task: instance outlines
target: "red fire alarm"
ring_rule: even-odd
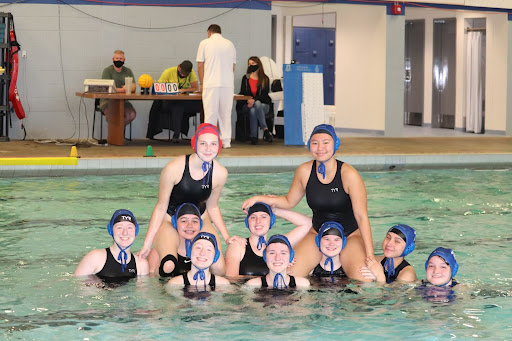
[[[391,13],[394,15],[401,15],[402,13],[402,5],[397,3],[396,3],[392,5],[391,9]]]

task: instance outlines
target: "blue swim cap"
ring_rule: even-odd
[[[270,230],[275,223],[276,219],[276,217],[274,213],[270,207],[266,204],[261,202],[258,202],[249,208],[247,215],[245,219],[245,224],[247,228],[249,228],[248,219],[250,215],[256,212],[263,212],[269,214],[270,218],[270,224],[269,228]]]
[[[193,245],[196,241],[201,239],[210,241],[214,246],[215,250],[215,253],[213,263],[217,262],[220,256],[220,252],[218,248],[216,239],[214,235],[210,233],[206,232],[199,232],[194,238],[191,242],[187,244],[186,249],[186,256],[191,259],[191,253]]]
[[[266,263],[266,251],[269,245],[273,243],[281,243],[287,245],[289,249],[290,253],[290,258],[289,260],[290,264],[293,260],[294,256],[294,251],[287,237],[283,235],[279,234],[277,234],[270,237],[267,243],[267,248],[264,249],[263,254],[263,258]]]
[[[200,222],[200,230],[201,230],[203,226],[203,222],[199,208],[195,205],[191,203],[183,203],[177,207],[175,212],[171,218],[171,221],[173,226],[177,231],[177,222],[179,218],[183,215],[187,214],[191,214],[195,215],[199,218]]]
[[[139,226],[132,212],[128,210],[124,209],[119,209],[114,212],[110,221],[107,226],[108,233],[113,237],[113,226],[117,223],[123,221],[128,221],[134,224],[136,228],[135,234],[137,237],[139,230]]]
[[[416,234],[415,230],[411,227],[407,225],[401,224],[392,227],[387,231],[390,232],[394,233],[398,235],[405,241],[406,245],[403,252],[400,256],[400,257],[404,257],[412,252],[415,248],[415,242]]]
[[[451,278],[454,278],[458,270],[459,266],[455,258],[455,256],[453,251],[454,250],[441,247],[438,247],[431,253],[425,263],[425,270],[427,270],[429,260],[434,256],[438,256],[444,259],[446,263],[450,266],[451,270]]]
[[[328,134],[333,138],[334,144],[334,151],[332,157],[339,148],[340,146],[340,140],[337,136],[334,127],[330,125],[326,124],[321,124],[317,126],[313,129],[313,130],[308,141],[308,149],[310,152],[310,142],[313,135],[320,133],[324,133]],[[318,167],[318,172],[323,175],[324,180],[326,175],[325,166],[323,162],[319,162],[320,164]]]
[[[132,212],[128,210],[124,209],[120,209],[115,211],[107,227],[109,233],[112,237],[120,252],[117,259],[121,264],[121,270],[123,273],[127,265],[127,260],[128,256],[126,250],[130,248],[133,243],[124,248],[121,247],[115,240],[113,234],[113,227],[116,223],[124,221],[130,222],[134,224],[136,229],[135,232],[135,236],[137,236],[139,231],[139,226]]]
[[[312,132],[308,141],[308,150],[310,150],[310,141],[313,135],[320,133],[324,133],[328,134],[333,138],[334,144],[334,152],[335,152],[339,149],[340,145],[340,140],[336,134],[335,130],[333,126],[328,124],[320,124],[315,127]]]
[[[345,247],[346,243],[346,239],[343,226],[339,223],[334,221],[329,221],[322,224],[320,229],[315,239],[316,240],[316,244],[321,252],[320,245],[321,240],[324,235],[337,235],[341,237],[342,239],[342,249]]]
[[[270,218],[270,222],[269,229],[270,230],[275,223],[276,217],[274,213],[270,207],[266,204],[261,202],[258,202],[249,208],[248,213],[245,219],[245,224],[248,229],[249,229],[249,225],[248,220],[250,216],[251,215],[256,212],[263,212],[269,214]],[[264,246],[262,245],[267,245],[267,243],[264,236],[259,236],[258,242],[257,245],[257,249],[260,250]]]
[[[317,245],[321,253],[323,253],[321,249],[320,243],[323,236],[328,235],[334,235],[338,236],[342,238],[342,251],[346,244],[346,238],[344,232],[343,226],[339,223],[334,221],[330,221],[323,223],[315,239]],[[325,269],[330,263],[330,268],[331,276],[334,272],[334,268],[332,257],[326,256],[325,253],[326,259],[324,265]]]

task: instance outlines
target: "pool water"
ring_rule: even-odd
[[[72,276],[80,258],[92,249],[108,247],[112,243],[105,227],[114,210],[126,207],[134,212],[142,229],[133,249],[138,250],[142,244],[149,219],[157,198],[158,176],[127,176],[62,178],[0,179],[0,328],[5,339],[28,339],[117,340],[121,337],[136,340],[163,339],[318,339],[339,339],[350,340],[373,339],[394,340],[414,337],[422,340],[483,338],[510,339],[512,335],[512,286],[511,261],[512,171],[442,170],[422,170],[362,173],[368,192],[368,207],[376,252],[381,253],[381,242],[387,229],[397,223],[409,224],[417,229],[416,250],[407,257],[421,279],[425,278],[424,263],[429,253],[438,246],[454,248],[460,267],[457,280],[461,283],[447,299],[433,300],[417,284],[388,286],[352,282],[335,286],[314,286],[311,290],[286,293],[264,293],[247,289],[238,284],[229,289],[210,293],[206,296],[184,295],[182,291],[167,292],[161,279],[144,277],[121,286],[106,286]],[[247,235],[240,206],[243,200],[255,194],[285,194],[293,177],[292,173],[230,175],[222,194],[220,205],[231,234]],[[286,233],[292,227],[278,218],[274,233]],[[304,199],[296,209],[310,215]]]

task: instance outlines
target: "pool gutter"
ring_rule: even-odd
[[[49,177],[72,176],[101,175],[132,175],[159,174],[165,165],[171,158],[128,158],[77,158],[76,165],[23,163],[19,161],[15,164],[0,164],[0,178],[21,177]],[[352,165],[360,171],[382,171],[412,169],[468,168],[475,169],[495,169],[512,168],[512,154],[440,154],[430,155],[426,154],[416,155],[389,155],[341,156],[337,158]],[[230,173],[261,173],[294,171],[299,164],[311,160],[310,156],[269,157],[260,156],[256,157],[219,157],[218,161],[227,168]]]

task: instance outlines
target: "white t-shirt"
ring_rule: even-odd
[[[224,87],[234,88],[234,78],[233,65],[236,64],[236,50],[232,42],[227,39],[223,38],[221,34],[215,33],[208,38],[201,41],[198,50],[196,61],[199,62],[204,62],[204,67],[203,88]]]

